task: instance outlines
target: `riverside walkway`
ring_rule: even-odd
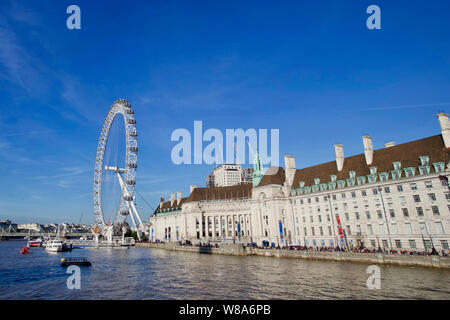
[[[268,249],[255,248],[244,246],[240,244],[227,244],[216,247],[212,246],[187,246],[170,243],[136,243],[136,247],[155,248],[168,250],[190,252],[208,254],[216,254],[242,256],[248,256],[252,255],[268,257],[287,258],[293,258],[315,260],[320,260],[338,262],[349,262],[371,264],[409,266],[450,269],[450,257],[440,256],[435,255],[431,256],[407,255],[396,254],[376,253],[331,252],[304,250]]]

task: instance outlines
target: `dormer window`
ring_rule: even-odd
[[[401,172],[403,171],[399,170],[393,170],[392,169],[391,174],[393,180],[398,179],[402,178],[401,177]]]
[[[348,179],[347,180],[347,186],[349,187],[353,187],[355,184],[355,178],[350,178]]]
[[[379,177],[380,181],[382,181],[383,182],[388,180],[388,173],[386,172],[381,172],[380,174],[379,172]]]
[[[337,178],[337,175],[331,175],[330,177],[332,182],[336,182]]]
[[[370,183],[375,183],[377,179],[377,175],[375,174],[371,174],[367,176],[369,184]]]
[[[409,168],[404,168],[405,176],[408,177],[413,177],[415,174],[415,168],[413,167],[407,167]]]
[[[305,190],[305,194],[307,194],[311,193],[311,187],[307,186],[306,188],[305,186],[304,192]]]
[[[304,188],[298,188],[297,191],[298,196],[299,195],[303,194],[304,190]]]
[[[305,182],[304,181],[300,181],[299,184],[300,188],[303,188],[305,186]]]
[[[334,190],[336,187],[336,182],[329,182],[328,184],[328,188],[331,190]]]
[[[428,166],[429,164],[429,156],[420,156],[419,158],[421,162],[421,165],[424,166]]]
[[[291,191],[291,196],[295,196],[296,195],[296,191],[297,190],[293,189]]]
[[[399,161],[395,161],[397,162],[393,162],[393,166],[394,170],[401,170],[401,162]]]
[[[365,182],[366,177],[364,176],[360,176],[358,177],[357,178],[357,183],[358,185],[362,185],[366,183]]]
[[[375,166],[373,166],[369,168],[370,170],[370,174],[373,175],[377,173],[377,167]]]
[[[418,167],[420,175],[422,175],[429,174],[430,172],[430,167],[427,165],[422,165]]]
[[[338,186],[338,188],[344,188],[345,186],[345,180],[339,180],[338,182],[337,180]]]
[[[320,185],[316,184],[312,186],[312,192],[318,192],[319,188],[319,186]]]
[[[434,164],[433,162],[434,169],[436,173],[438,173],[444,171],[444,163],[442,162],[435,162]]]
[[[349,171],[349,178],[355,178],[356,176],[356,172],[354,171]]]
[[[322,191],[326,191],[327,189],[327,184],[326,183],[322,183],[321,185],[320,183],[320,190]]]
[[[314,182],[316,186],[317,185],[320,183],[320,178],[314,178]]]

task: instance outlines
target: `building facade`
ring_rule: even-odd
[[[239,164],[222,164],[214,169],[211,174],[212,175],[207,176],[207,187],[222,187],[236,185],[242,182],[242,166]]]
[[[371,137],[362,136],[363,153],[345,158],[342,145],[334,145],[336,160],[297,170],[294,156],[285,155],[285,167],[269,167],[263,175],[259,157],[255,155],[253,183],[222,187],[202,188],[192,188],[189,196],[183,199],[180,192],[176,200],[173,193],[170,201],[161,203],[150,219],[152,241],[237,242],[276,245],[303,245],[317,247],[329,246],[378,248],[402,250],[422,250],[434,247],[438,250],[448,250],[450,241],[450,193],[448,184],[450,152],[450,122],[447,114],[439,113],[438,117],[441,128],[441,134],[397,145],[393,142],[387,143],[383,149],[374,150]]]

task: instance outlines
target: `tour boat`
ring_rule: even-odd
[[[45,248],[47,251],[54,252],[62,252],[64,244],[63,241],[54,239],[56,240],[51,240],[47,242],[46,243]]]
[[[30,240],[28,242],[28,246],[31,247],[40,247],[42,245],[43,239],[41,238],[36,238],[38,239]]]

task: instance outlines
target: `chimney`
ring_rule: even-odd
[[[195,185],[190,185],[190,194],[192,194],[193,190],[198,187]]]
[[[334,145],[336,156],[336,158],[337,170],[340,171],[343,169],[344,161],[344,156],[343,145],[341,144],[336,144]]]
[[[178,207],[181,201],[182,195],[181,191],[178,191],[177,194],[177,205]]]
[[[392,147],[396,145],[395,142],[391,141],[386,143],[385,144],[385,148],[387,148]]]
[[[171,200],[170,198],[171,207],[172,207],[175,200],[175,193],[171,193]]]
[[[371,165],[373,161],[373,155],[374,151],[373,149],[372,138],[369,136],[362,136],[364,148],[364,152],[367,166],[368,165]]]
[[[296,170],[295,157],[291,155],[285,155],[284,159],[285,161],[285,167],[286,175],[285,184],[289,186],[292,186]]]
[[[446,148],[450,147],[450,126],[449,115],[445,113],[441,112],[442,113],[437,114],[441,128],[441,132],[445,147]]]
[[[160,208],[161,210],[164,202],[164,198],[162,195],[160,198],[160,206],[159,206]]]

